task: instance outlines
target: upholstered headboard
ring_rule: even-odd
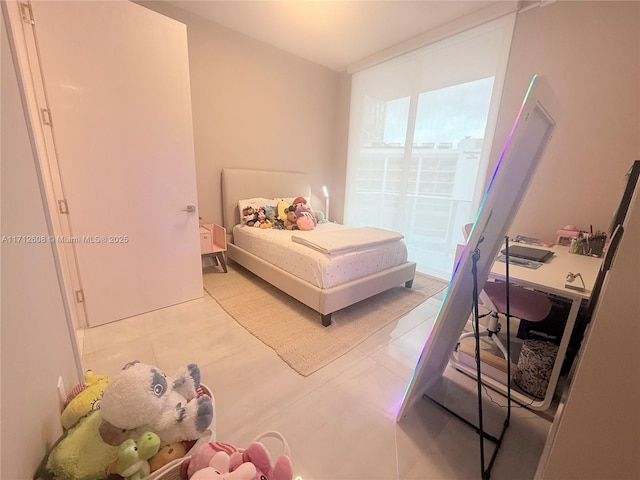
[[[240,213],[238,209],[238,200],[260,197],[269,198],[302,196],[303,197],[311,197],[311,185],[310,176],[304,173],[245,169],[222,169],[222,176],[223,222],[228,234],[231,234],[233,227],[240,222]]]

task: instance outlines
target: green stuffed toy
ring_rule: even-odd
[[[317,223],[320,224],[330,223],[329,222],[327,218],[326,218],[324,213],[323,212],[319,210],[315,210],[314,213],[317,219]]]
[[[139,437],[137,441],[129,439],[122,443],[119,448],[115,471],[127,480],[139,480],[150,474],[150,467],[148,460],[156,454],[160,448],[160,438],[152,432],[146,432]]]
[[[110,462],[117,456],[119,446],[112,446],[103,441],[99,433],[99,427],[102,422],[100,409],[92,411],[73,424],[53,446],[44,458],[34,475],[34,479],[55,480],[100,480],[108,477],[107,468]]]

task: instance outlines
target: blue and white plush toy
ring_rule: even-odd
[[[161,446],[180,441],[197,439],[213,431],[214,407],[213,398],[206,395],[198,397],[196,392],[200,384],[200,372],[197,365],[190,363],[185,371],[173,378],[168,376],[156,367],[141,363],[134,363],[121,371],[113,378],[105,390],[101,403],[102,422],[100,433],[103,439],[111,445],[120,445],[126,438],[136,437],[149,430],[160,436]]]

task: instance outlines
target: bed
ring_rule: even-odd
[[[223,169],[221,179],[223,206],[223,221],[228,237],[228,258],[319,313],[322,325],[329,327],[332,313],[401,284],[410,289],[415,275],[416,264],[407,260],[406,246],[401,236],[389,231],[375,246],[369,242],[359,249],[342,247],[322,242],[337,235],[332,231],[340,231],[339,236],[349,234],[347,227],[331,223],[318,225],[313,231],[263,229],[242,225],[239,201],[247,199],[290,199],[296,197],[311,198],[311,177],[304,173],[241,169]],[[367,236],[372,232],[367,228],[352,232],[358,236]],[[307,239],[318,238],[312,245],[306,244]]]

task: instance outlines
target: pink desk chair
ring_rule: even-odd
[[[538,322],[544,320],[550,313],[552,306],[551,301],[546,294],[517,285],[509,284],[510,315],[514,317],[532,322]],[[502,281],[487,281],[479,295],[479,303],[490,311],[489,323],[484,331],[478,332],[481,337],[485,336],[491,338],[506,359],[507,355],[507,350],[498,336],[501,327],[499,319],[500,314],[505,315],[507,306],[506,297],[507,283]],[[473,224],[467,224],[462,228],[466,241]],[[474,337],[474,332],[469,332],[460,336],[458,344],[465,338]]]

